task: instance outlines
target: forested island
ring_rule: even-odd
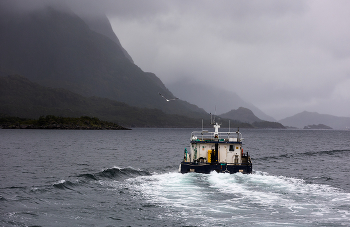
[[[37,119],[33,119],[14,117],[4,117],[0,118],[0,128],[5,129],[64,129],[87,130],[129,130],[129,129],[121,126],[112,122],[102,121],[96,117],[81,116],[77,118],[69,117],[64,117],[49,115],[45,116],[42,116]]]

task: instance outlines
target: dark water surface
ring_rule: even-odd
[[[253,160],[253,174],[247,175],[239,174],[181,174],[177,172],[185,147],[189,148],[189,140],[192,129],[134,129],[130,131],[86,131],[64,130],[0,130],[0,226],[236,226],[350,226],[350,135],[350,131],[320,130],[241,130],[244,138],[244,151],[248,151]]]

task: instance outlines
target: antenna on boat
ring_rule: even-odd
[[[240,142],[241,140],[240,136],[239,127],[238,128],[236,132],[237,136],[237,141]]]
[[[215,117],[216,117],[216,113],[214,114],[214,118],[212,118],[212,113],[210,113],[211,119],[210,125],[211,123],[211,125],[215,125],[216,122]],[[216,105],[215,107],[215,113],[216,111]]]
[[[230,119],[229,121],[229,135],[230,133]]]

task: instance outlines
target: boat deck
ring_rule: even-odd
[[[243,138],[241,138],[241,133],[237,132],[217,132],[219,133],[208,132],[207,130],[204,130],[200,131],[195,131],[191,133],[191,143],[194,142],[242,142]]]

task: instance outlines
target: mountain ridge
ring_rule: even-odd
[[[29,12],[18,14],[14,12],[8,12],[0,7],[0,76],[19,74],[46,88],[65,89],[75,94],[86,98],[98,100],[108,99],[108,105],[118,105],[114,101],[120,103],[127,103],[130,108],[135,107],[135,111],[143,112],[145,108],[163,116],[170,114],[192,118],[207,118],[208,114],[205,110],[197,106],[212,105],[221,101],[225,102],[219,109],[229,108],[229,110],[240,102],[248,104],[233,91],[228,92],[210,87],[203,87],[199,89],[190,83],[186,84],[196,89],[189,89],[183,88],[182,92],[176,91],[180,97],[184,91],[195,92],[187,97],[194,98],[193,104],[179,99],[173,102],[167,102],[157,94],[161,92],[168,99],[176,97],[172,93],[154,73],[144,72],[141,68],[134,64],[131,57],[121,45],[108,20],[107,15],[98,15],[95,19],[80,15],[66,8],[58,9],[51,7],[47,7]],[[301,128],[307,125],[320,123],[329,125],[333,128],[342,128],[348,122],[348,118],[326,117],[332,120],[334,124],[327,121],[320,122],[310,121],[316,119],[320,116],[315,114],[309,120],[305,121],[300,117],[300,124],[284,119],[278,122],[290,126],[297,125]],[[258,114],[255,106],[252,110],[261,119],[266,120],[263,113]],[[219,94],[215,99],[211,99],[215,94]]]
[[[350,129],[350,117],[339,117],[327,114],[320,114],[316,112],[312,112],[304,111],[302,112],[294,115],[283,119],[277,122],[284,124],[282,125],[300,128],[302,128],[309,125],[314,125],[323,124],[328,126],[334,129]]]
[[[191,117],[208,115],[205,111],[197,106],[181,100],[169,103],[165,102],[158,94],[160,92],[170,98],[175,97],[164,85],[160,79],[154,74],[144,72],[127,57],[116,36],[114,40],[91,29],[85,21],[72,12],[62,11],[49,7],[42,10],[30,12],[22,15],[13,14],[0,16],[5,19],[0,22],[0,68],[4,71],[10,71],[26,77],[32,81],[47,87],[63,88],[87,97],[96,96],[127,103],[132,106],[143,108],[156,108],[170,114],[177,114]],[[108,20],[102,18],[99,23],[108,23],[104,28],[113,33]]]
[[[157,109],[153,109],[133,107],[123,103],[105,98],[95,97],[85,97],[62,88],[48,88],[33,82],[22,76],[18,75],[5,76],[7,77],[0,76],[0,115],[3,117],[7,116],[25,118],[38,118],[47,115],[53,115],[63,117],[80,117],[82,116],[97,117],[102,120],[116,123],[125,127],[195,127],[201,124],[201,119],[196,119],[174,114],[167,114]]]
[[[284,129],[285,127],[280,123],[273,121],[273,122],[262,120],[256,116],[255,115],[250,109],[243,107],[239,107],[237,110],[233,109],[226,113],[219,115],[219,117],[238,121],[250,124],[254,127],[257,128],[271,128]]]
[[[96,117],[104,121],[113,122],[122,126],[131,128],[134,127],[178,127],[187,128],[189,127],[196,128],[201,125],[203,120],[205,125],[210,125],[210,117],[208,113],[204,118],[192,118],[175,114],[167,114],[158,109],[153,109],[133,107],[123,103],[105,98],[95,97],[85,97],[62,88],[49,88],[30,81],[26,78],[19,75],[12,75],[8,76],[0,76],[0,113],[0,117],[14,117],[35,119],[47,115],[59,117],[77,118],[84,116],[92,118]],[[218,119],[221,124],[226,126],[246,128],[283,128],[273,123],[264,121],[251,123],[242,122],[236,119],[219,118]]]
[[[226,113],[219,115],[221,117],[229,119],[238,120],[242,122],[251,123],[255,122],[259,122],[263,121],[256,116],[254,114],[250,109],[242,107],[237,108],[239,109],[234,110],[234,109]]]

